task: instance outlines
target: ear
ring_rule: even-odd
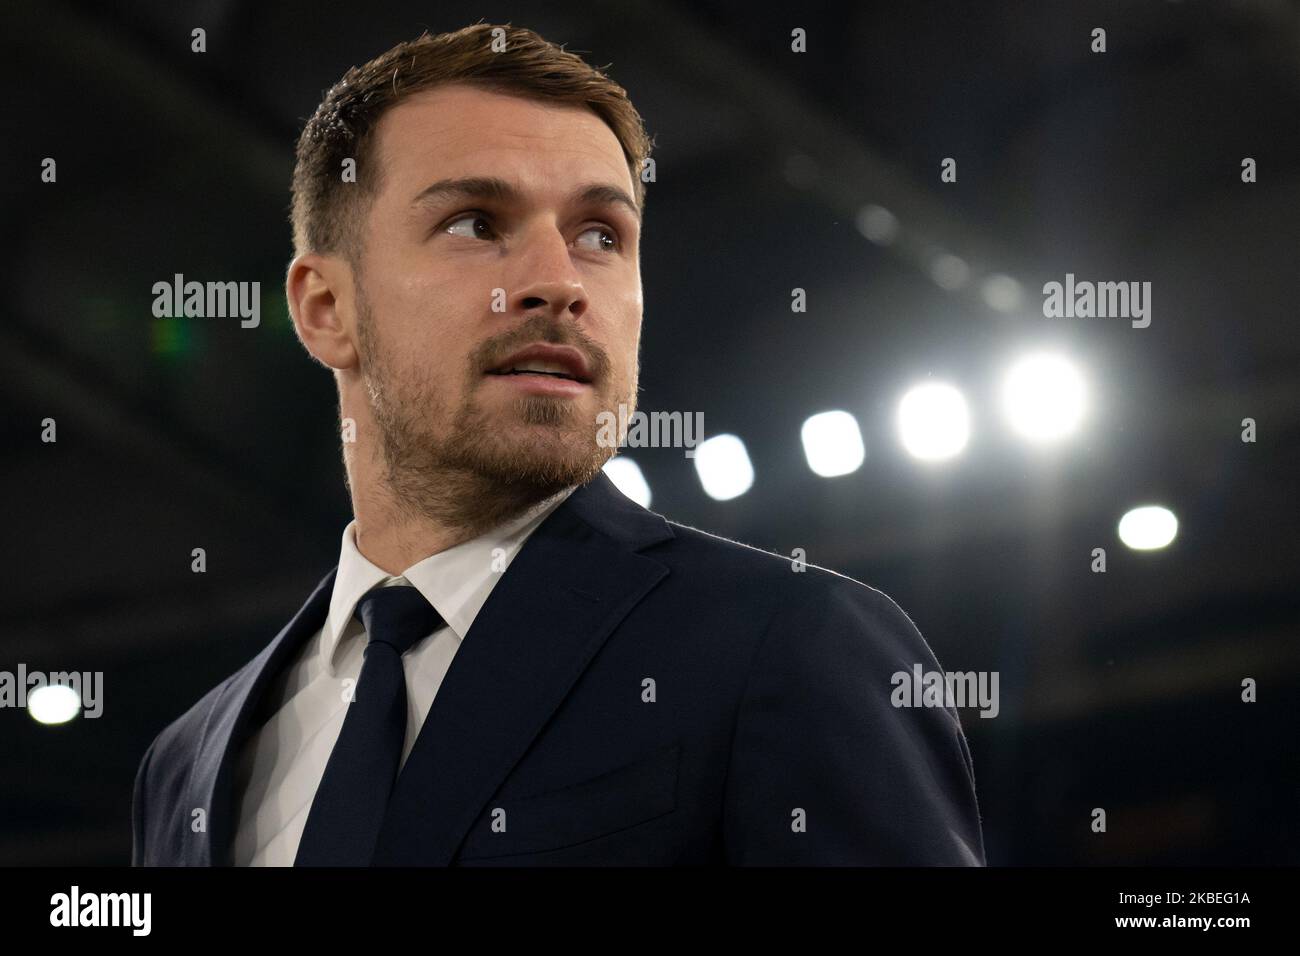
[[[354,286],[351,266],[339,256],[308,253],[295,257],[290,264],[286,277],[286,298],[296,334],[306,350],[319,362],[336,371],[357,367],[358,357],[355,335],[356,325]]]

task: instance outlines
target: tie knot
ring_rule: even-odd
[[[358,603],[356,612],[365,626],[369,643],[380,642],[393,647],[400,656],[442,623],[439,614],[415,587],[399,585],[377,588],[364,595]]]

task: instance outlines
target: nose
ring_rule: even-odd
[[[581,275],[575,267],[568,244],[560,231],[552,224],[533,228],[524,239],[524,248],[514,273],[516,280],[508,296],[509,313],[514,314],[538,311],[548,312],[556,319],[579,319],[586,312],[589,303]]]

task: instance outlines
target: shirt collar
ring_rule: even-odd
[[[327,672],[334,677],[338,648],[350,629],[358,601],[376,586],[413,585],[430,603],[459,639],[463,640],[497,582],[533,531],[577,488],[576,484],[533,506],[511,520],[479,536],[421,560],[394,577],[362,556],[355,543],[355,519],[344,528],[337,572],[323,634],[322,654]],[[360,622],[353,625],[360,631]]]

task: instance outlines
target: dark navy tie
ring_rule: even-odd
[[[401,655],[442,623],[438,613],[416,588],[407,585],[375,588],[360,599],[356,611],[368,634],[362,669],[337,740],[312,803],[296,856],[294,866],[369,866],[378,841],[388,801],[398,773],[407,722],[407,700]]]

